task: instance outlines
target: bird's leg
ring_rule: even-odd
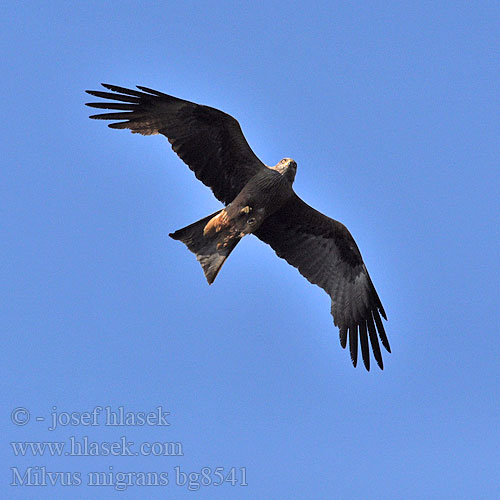
[[[238,240],[255,230],[259,210],[255,211],[253,207],[248,202],[242,201],[242,203],[233,203],[229,205],[209,221],[204,228],[203,235],[206,238],[215,238],[216,242],[216,249],[219,250],[230,246],[234,240]]]
[[[215,233],[217,233],[228,226],[230,221],[226,209],[224,209],[209,221],[204,228],[203,235],[207,237],[211,236]]]
[[[253,217],[248,217],[245,221],[245,228],[241,231],[241,236],[248,233],[248,226],[253,226],[256,222],[256,217],[251,216]],[[240,211],[240,216],[242,216],[249,215],[252,211],[253,213],[253,207],[249,206],[251,205],[245,205]]]

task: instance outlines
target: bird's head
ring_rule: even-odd
[[[289,158],[284,158],[277,164],[273,168],[278,171],[282,175],[283,175],[288,179],[290,183],[293,183],[295,178],[297,168],[297,164],[293,159]]]

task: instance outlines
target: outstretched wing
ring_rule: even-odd
[[[203,183],[211,188],[217,199],[226,204],[230,203],[237,195],[250,178],[265,166],[252,151],[246,140],[236,119],[220,110],[186,101],[145,87],[138,87],[140,91],[128,89],[112,85],[101,84],[107,89],[113,92],[87,91],[92,96],[113,100],[109,102],[87,103],[92,108],[115,110],[115,112],[94,115],[89,118],[121,121],[109,124],[110,128],[129,129],[134,133],[145,135],[161,134],[167,137],[173,149]]]
[[[271,246],[279,256],[298,269],[300,273],[312,283],[324,289],[331,296],[331,311],[335,325],[339,327],[341,346],[345,348],[349,337],[350,354],[354,367],[357,363],[358,343],[359,338],[364,365],[369,371],[370,363],[368,338],[371,343],[373,354],[380,368],[384,368],[378,338],[382,341],[383,346],[390,352],[390,348],[380,315],[387,320],[383,307],[365,266],[358,248],[353,238],[345,226],[317,211],[294,195],[288,203],[268,218],[255,233],[257,237]]]

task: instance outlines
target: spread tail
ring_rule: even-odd
[[[240,240],[241,236],[236,236],[226,231],[212,230],[214,223],[213,219],[221,214],[226,214],[223,209],[181,229],[169,234],[173,239],[182,241],[187,246],[189,250],[195,254],[203,269],[206,278],[209,284],[212,284],[225,261]],[[211,225],[207,226],[212,221]]]

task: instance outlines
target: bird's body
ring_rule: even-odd
[[[359,338],[365,368],[370,368],[368,338],[378,365],[383,368],[378,336],[389,353],[390,349],[380,316],[387,317],[369,276],[356,243],[345,226],[308,206],[294,193],[293,186],[297,166],[294,160],[285,158],[273,167],[266,166],[256,157],[246,141],[236,119],[218,110],[180,99],[143,87],[139,91],[103,84],[114,93],[98,91],[86,91],[92,95],[119,102],[88,103],[92,107],[120,111],[96,115],[91,118],[127,121],[109,124],[110,128],[127,128],[142,135],[162,134],[167,137],[173,149],[203,183],[210,187],[218,199],[226,205],[223,209],[171,234],[172,238],[182,241],[195,254],[203,269],[209,283],[213,282],[226,259],[241,239],[248,234],[254,234],[273,248],[277,254],[299,270],[310,282],[323,288],[332,298],[331,310],[335,324],[339,326],[341,346],[346,347],[348,337],[352,362],[356,367]]]
[[[294,175],[289,174],[289,169],[295,172],[296,166],[295,161],[288,159],[282,160],[283,170],[280,172],[273,167],[264,169],[251,178],[245,185],[237,196],[226,208],[229,217],[232,221],[238,219],[241,215],[246,213],[247,217],[248,230],[245,234],[254,232],[258,229],[264,220],[282,207],[284,203],[290,199],[293,193],[292,183],[293,185]],[[246,207],[250,208],[249,211],[240,211]]]
[[[283,206],[294,195],[292,184],[295,176],[296,164],[292,159],[284,159],[275,167],[268,167],[261,170],[248,181],[233,201],[223,209],[210,217],[207,223],[206,218],[177,231],[169,236],[184,242],[197,257],[203,269],[209,284],[213,283],[221,267],[238,242],[246,235],[256,232],[264,221]]]

